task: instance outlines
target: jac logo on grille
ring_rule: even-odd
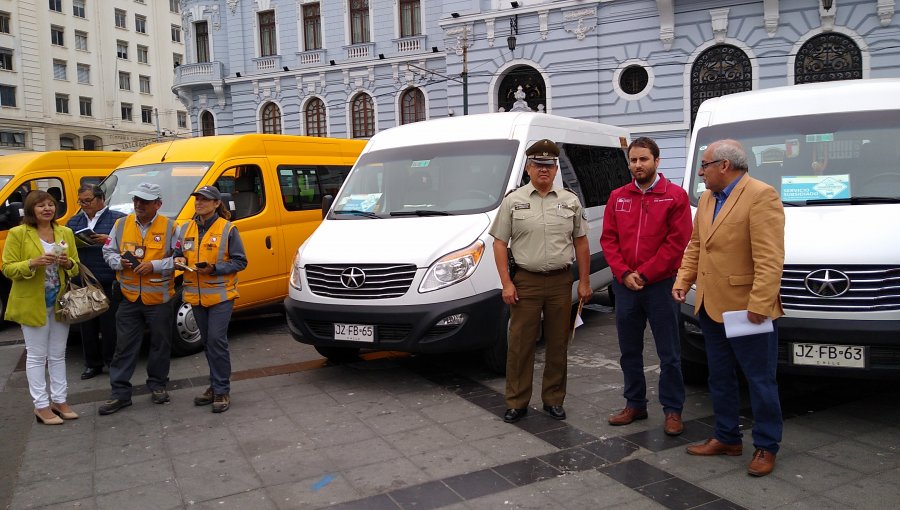
[[[820,269],[809,273],[806,277],[804,281],[806,287],[812,294],[822,297],[837,297],[846,293],[850,287],[850,278],[843,272],[832,269]]]
[[[340,281],[345,288],[355,289],[364,285],[366,276],[364,272],[359,267],[349,267],[342,272],[340,276]]]

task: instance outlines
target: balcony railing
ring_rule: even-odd
[[[223,70],[224,66],[222,62],[205,62],[199,63],[182,64],[175,68],[174,87],[183,85],[221,82],[224,74]]]
[[[297,52],[298,60],[300,65],[315,65],[320,64],[325,61],[325,55],[326,53],[324,49],[319,49],[315,50],[310,50],[302,52]]]
[[[280,55],[273,55],[271,56],[261,57],[252,59],[254,66],[255,72],[260,73],[264,73],[283,70],[281,62],[282,58]]]
[[[374,43],[360,43],[345,47],[347,58],[349,60],[354,60],[367,59],[372,57],[374,53]]]
[[[395,39],[394,41],[397,53],[401,54],[410,53],[419,53],[427,48],[425,35],[419,35],[417,36],[406,37],[399,39]]]

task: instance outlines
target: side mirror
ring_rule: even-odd
[[[324,219],[327,215],[333,203],[334,199],[333,195],[329,194],[323,196],[322,203],[322,218]]]

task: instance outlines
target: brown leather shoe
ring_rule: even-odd
[[[765,476],[771,473],[774,469],[776,458],[776,454],[760,448],[757,448],[748,467],[748,474],[758,477]]]
[[[702,443],[688,446],[686,450],[688,454],[702,456],[724,455],[733,456],[738,456],[742,455],[742,444],[729,445],[721,442],[714,438],[711,438]]]
[[[615,426],[627,425],[636,420],[640,420],[647,419],[648,415],[646,409],[641,409],[626,407],[617,413],[610,416],[608,420],[609,424]]]
[[[684,428],[681,416],[681,414],[676,412],[670,412],[665,414],[664,433],[670,436],[675,436],[679,435],[683,432]]]

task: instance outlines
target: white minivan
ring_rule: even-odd
[[[781,194],[785,210],[785,263],[780,294],[786,314],[779,321],[779,371],[854,376],[900,376],[900,221],[900,87],[900,79],[868,79],[782,87],[729,95],[709,100],[701,104],[695,121],[684,184],[693,206],[704,191],[703,181],[696,175],[703,152],[711,141],[724,138],[738,139],[748,151],[750,175],[773,186]],[[682,353],[686,375],[699,375],[706,361],[691,294],[682,309]]]
[[[483,351],[488,367],[502,373],[505,369],[508,309],[501,300],[501,286],[495,265],[489,228],[506,193],[526,182],[524,150],[538,139],[552,139],[562,148],[556,185],[568,187],[578,194],[586,208],[590,228],[591,284],[595,290],[609,285],[612,275],[599,246],[603,209],[611,191],[630,180],[625,150],[630,139],[627,129],[539,113],[504,112],[432,120],[393,128],[376,134],[367,145],[316,231],[299,247],[293,265],[286,307],[289,328],[296,341],[314,345],[319,352],[333,361],[355,357],[361,348],[413,352]]]

